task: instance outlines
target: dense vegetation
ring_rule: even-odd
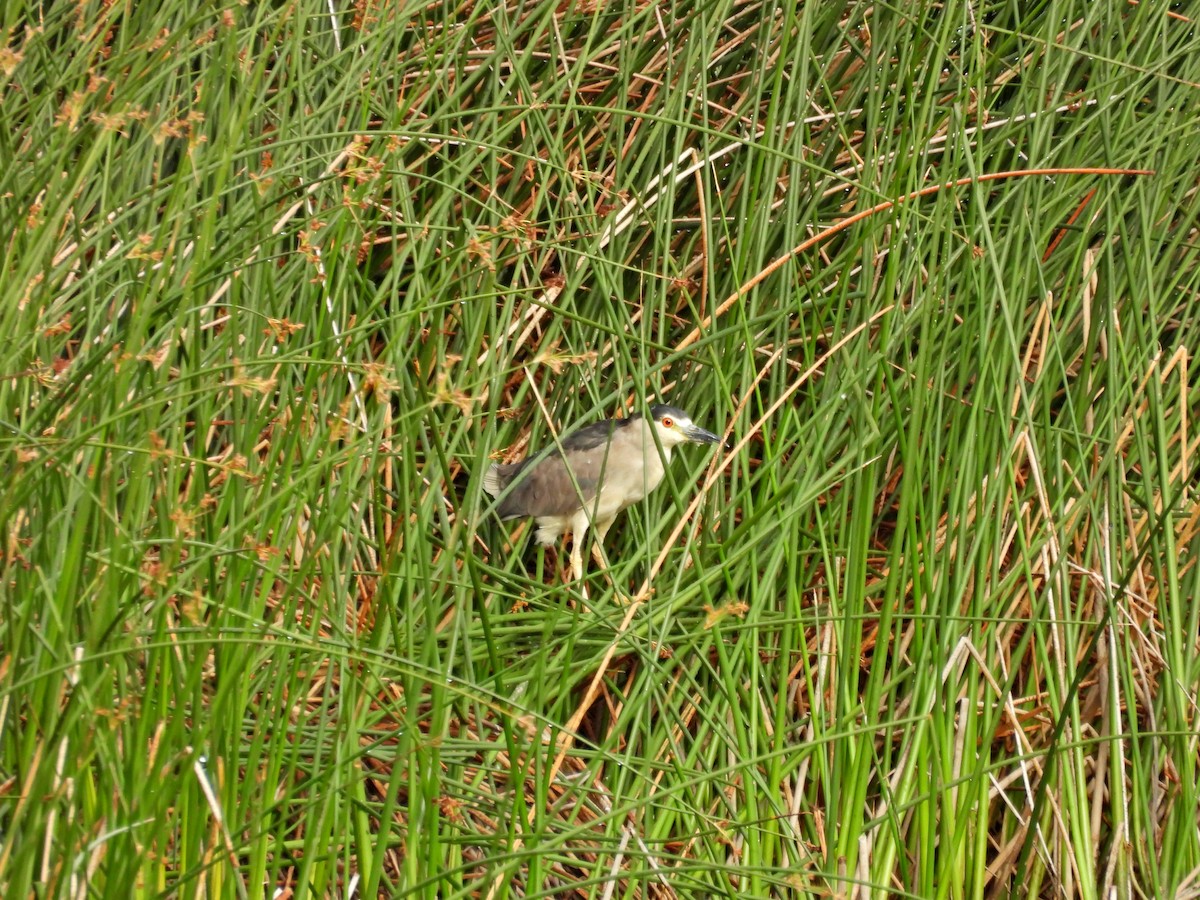
[[[634,2],[334,4],[16,3],[0,12],[0,218],[5,224],[0,287],[0,889],[2,897],[1188,897],[1200,890],[1200,605],[1197,400],[1200,278],[1200,9],[1145,0],[925,3]],[[491,460],[517,458],[573,425],[663,401],[682,406],[730,447],[680,449],[661,489],[620,518],[582,588],[564,576],[565,554],[534,549],[528,525],[499,523],[481,482]]]

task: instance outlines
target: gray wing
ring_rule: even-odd
[[[554,447],[536,456],[514,464],[493,466],[484,483],[485,489],[494,496],[513,486],[496,509],[503,519],[530,516],[559,516],[572,513],[594,499],[608,463],[609,440],[615,421],[604,421],[580,429],[563,439],[561,446],[573,463],[574,479],[558,447]]]
[[[588,450],[607,445],[615,429],[625,427],[630,420],[626,419],[608,419],[577,429],[562,439],[562,448],[569,453]]]

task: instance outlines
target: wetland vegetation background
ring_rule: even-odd
[[[1200,886],[1197,551],[1200,37],[1195,4],[1069,0],[897,4],[760,2],[79,3],[6,3],[0,45],[0,472],[0,894],[6,897],[1193,897]],[[554,429],[636,410],[662,398],[731,439],[727,450],[680,449],[664,486],[620,519],[583,597],[515,524],[501,526],[480,487],[487,465],[549,442]]]

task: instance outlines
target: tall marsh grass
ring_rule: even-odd
[[[1200,889],[1198,348],[1200,344],[1200,9],[1156,2],[771,3],[97,3],[5,5],[0,53],[0,542],[0,895],[15,897],[1193,897]],[[662,400],[730,438],[728,449],[681,448],[661,489],[622,517],[582,587],[563,578],[563,554],[538,553],[525,526],[499,523],[481,486],[488,464],[546,445],[559,430]]]

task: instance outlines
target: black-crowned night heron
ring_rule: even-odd
[[[557,445],[515,464],[493,465],[484,478],[484,490],[501,499],[496,511],[504,519],[533,516],[538,524],[536,539],[539,544],[552,544],[567,531],[572,534],[571,566],[575,579],[583,578],[582,546],[590,523],[601,543],[617,514],[647,496],[662,480],[674,447],[685,442],[720,443],[720,437],[694,424],[686,412],[667,404],[651,407],[648,417],[638,413],[623,419],[608,419],[573,431]]]

